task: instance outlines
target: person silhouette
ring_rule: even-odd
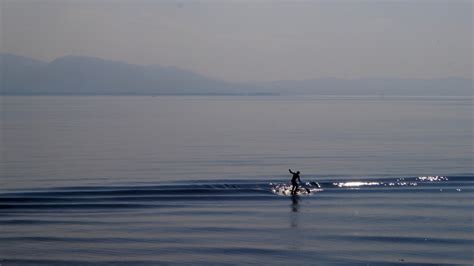
[[[300,177],[300,173],[298,170],[295,174],[290,168],[289,171],[292,175],[293,174],[291,181],[292,187],[291,193],[292,195],[296,195],[297,190],[299,186],[298,187],[298,182],[301,182]]]

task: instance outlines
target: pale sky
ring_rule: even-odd
[[[99,0],[60,0],[52,1],[0,0],[1,15],[0,34],[0,52],[7,52],[47,61],[66,55],[84,55],[144,65],[155,64],[184,68],[212,77],[232,81],[257,81],[314,79],[327,77],[346,78],[384,77],[403,78],[423,78],[458,77],[473,78],[473,1],[448,0],[444,1],[311,1],[230,0],[172,1],[131,0],[127,1]]]

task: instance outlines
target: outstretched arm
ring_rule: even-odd
[[[289,172],[292,174],[296,174],[290,170],[292,169],[289,169]]]

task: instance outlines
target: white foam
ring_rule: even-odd
[[[443,176],[423,176],[416,178],[421,181],[428,181],[432,182],[437,181],[444,181],[448,180],[448,178]]]
[[[270,183],[272,192],[278,195],[284,196],[288,196],[292,195],[291,193],[292,189],[292,185],[286,184],[276,184]],[[307,182],[304,187],[299,187],[296,193],[298,195],[308,195],[319,192],[323,191],[323,189],[320,189],[318,184],[316,182],[314,186],[313,187],[312,183]]]

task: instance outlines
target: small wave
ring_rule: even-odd
[[[307,182],[303,185],[298,187],[296,191],[297,196],[298,195],[308,195],[323,191],[323,190],[319,184],[320,183],[314,182]],[[277,184],[270,183],[271,189],[273,193],[282,196],[286,196],[291,195],[293,186],[288,184],[283,183]]]
[[[440,176],[420,176],[422,177],[417,177],[418,180],[423,181],[428,181],[432,182],[439,181],[445,181],[449,180],[448,177]]]
[[[39,210],[58,209],[101,209],[165,207],[170,206],[177,206],[178,202],[203,201],[260,200],[276,199],[273,195],[287,196],[291,194],[291,185],[284,182],[237,180],[233,182],[199,181],[180,182],[175,184],[125,186],[97,186],[55,187],[47,189],[33,189],[24,191],[12,190],[0,193],[0,211],[28,210],[35,209]],[[344,193],[351,191],[361,193],[388,193],[392,190],[397,189],[397,193],[430,193],[434,191],[454,193],[471,193],[474,189],[474,176],[421,176],[415,177],[346,179],[338,178],[317,178],[318,182],[310,181],[302,184],[298,191],[298,195],[317,195],[322,192],[327,193]]]
[[[381,184],[380,182],[367,182],[353,181],[351,182],[339,182],[333,183],[334,186],[341,187],[352,187],[369,186],[377,186]]]
[[[454,245],[473,245],[474,241],[469,239],[449,238],[418,237],[402,236],[341,236],[339,237],[334,237],[334,239],[344,239],[354,241],[367,241],[380,242],[393,243],[416,244],[427,244]]]
[[[420,185],[425,186],[429,186],[432,184],[438,185],[444,181],[446,186],[473,181],[473,177],[457,177],[435,176],[421,176],[419,177],[409,177],[389,178],[378,180],[368,179],[370,180],[344,181],[329,183],[322,183],[330,187],[349,188],[368,187],[372,186],[377,187],[395,187],[418,186]],[[452,181],[451,183],[446,183],[448,181]]]

